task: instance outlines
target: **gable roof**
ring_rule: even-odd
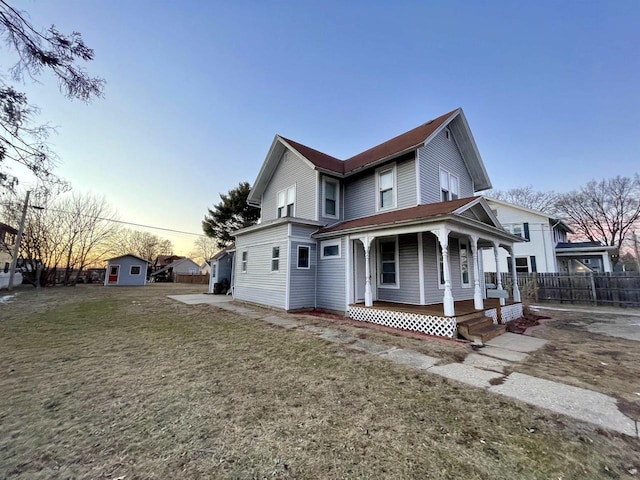
[[[232,252],[235,251],[235,242],[232,242],[232,243],[215,254],[211,259],[211,261],[215,261]]]
[[[485,198],[490,205],[493,204],[501,205],[518,210],[537,215],[544,217],[551,221],[555,223],[554,227],[559,227],[569,233],[574,233],[572,229],[563,221],[555,217],[553,217],[541,211],[531,209],[514,204],[504,201],[485,196]]]
[[[455,216],[459,218],[471,218],[462,215],[474,208],[478,208],[486,213],[484,224],[497,230],[495,233],[506,238],[523,240],[502,230],[499,223],[490,210],[483,197],[468,197],[454,200],[428,204],[423,204],[403,209],[386,212],[370,216],[340,222],[317,230],[312,236],[317,237],[324,237],[334,235],[341,235],[346,233],[369,230],[373,228],[378,229],[418,223],[429,223],[434,222]]]
[[[18,230],[13,227],[10,226],[10,225],[0,222],[0,231],[4,231],[14,235],[18,233]]]
[[[344,160],[339,159],[277,134],[274,140],[249,195],[249,204],[259,205],[261,197],[285,150],[289,149],[309,164],[312,168],[330,173],[338,177],[346,177],[415,150],[427,143],[445,127],[450,124],[455,139],[464,161],[473,179],[476,191],[486,190],[492,186],[465,117],[460,107],[380,144]]]
[[[165,271],[166,271],[171,268],[174,268],[179,265],[186,262],[191,262],[195,267],[200,268],[200,265],[199,265],[191,259],[186,257],[181,257],[183,258],[178,259],[158,270],[152,273],[151,275],[154,276]]]
[[[122,255],[104,260],[107,262],[111,262],[109,261],[120,259],[120,258],[131,257],[140,260],[140,261],[148,264],[152,262],[140,257],[133,254],[124,254],[126,255]]]

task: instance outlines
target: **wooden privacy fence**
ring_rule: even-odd
[[[518,273],[518,285],[523,301],[583,304],[606,306],[640,308],[640,273],[636,272],[596,273],[575,274],[553,273]],[[503,288],[512,293],[512,277],[510,273],[501,273]],[[485,273],[485,282],[496,284],[496,273]]]
[[[180,283],[203,284],[209,284],[209,275],[203,275],[197,274],[199,275],[189,274],[175,274],[175,283]]]

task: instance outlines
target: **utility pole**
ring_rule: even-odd
[[[10,269],[10,273],[8,285],[8,290],[12,290],[14,283],[15,270],[16,268],[18,255],[21,244],[28,205],[30,195],[30,191],[27,191],[23,208],[22,215],[14,248]]]

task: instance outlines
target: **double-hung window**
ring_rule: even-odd
[[[387,238],[379,240],[380,262],[380,286],[390,286],[394,287],[398,285],[398,259],[397,238]]]
[[[376,181],[377,193],[377,210],[383,210],[393,208],[396,206],[396,178],[395,180],[396,173],[395,164],[394,166],[382,168],[377,171]]]
[[[527,257],[516,257],[515,259],[516,269],[516,273],[529,273],[529,262]],[[512,268],[511,257],[507,257],[507,263],[509,271],[512,272]]]
[[[241,262],[241,271],[242,273],[246,273],[247,271],[248,257],[248,253],[247,251],[243,251],[242,253]]]
[[[295,185],[288,188],[280,191],[279,191],[277,195],[278,204],[277,207],[277,218],[288,217],[294,216],[295,210]]]
[[[339,192],[338,182],[324,178],[323,181],[323,197],[324,201],[323,206],[323,216],[328,217],[338,217],[338,206],[339,202],[338,198]]]
[[[440,169],[441,200],[444,201],[454,200],[459,198],[459,181],[458,177],[443,169]]]
[[[280,247],[273,247],[272,249],[271,270],[272,271],[279,271],[279,269]]]
[[[460,241],[459,249],[460,248],[459,254],[460,258],[461,281],[462,287],[470,287],[470,279],[469,256],[469,247],[467,242]]]

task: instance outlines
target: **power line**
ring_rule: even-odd
[[[47,207],[46,210],[62,213],[74,213],[77,215],[98,220],[134,226],[164,231],[181,234],[193,236],[207,236],[203,233],[195,233],[155,226],[142,224],[107,218],[75,213],[60,209],[50,208]],[[3,204],[6,205],[13,205],[8,203]]]

